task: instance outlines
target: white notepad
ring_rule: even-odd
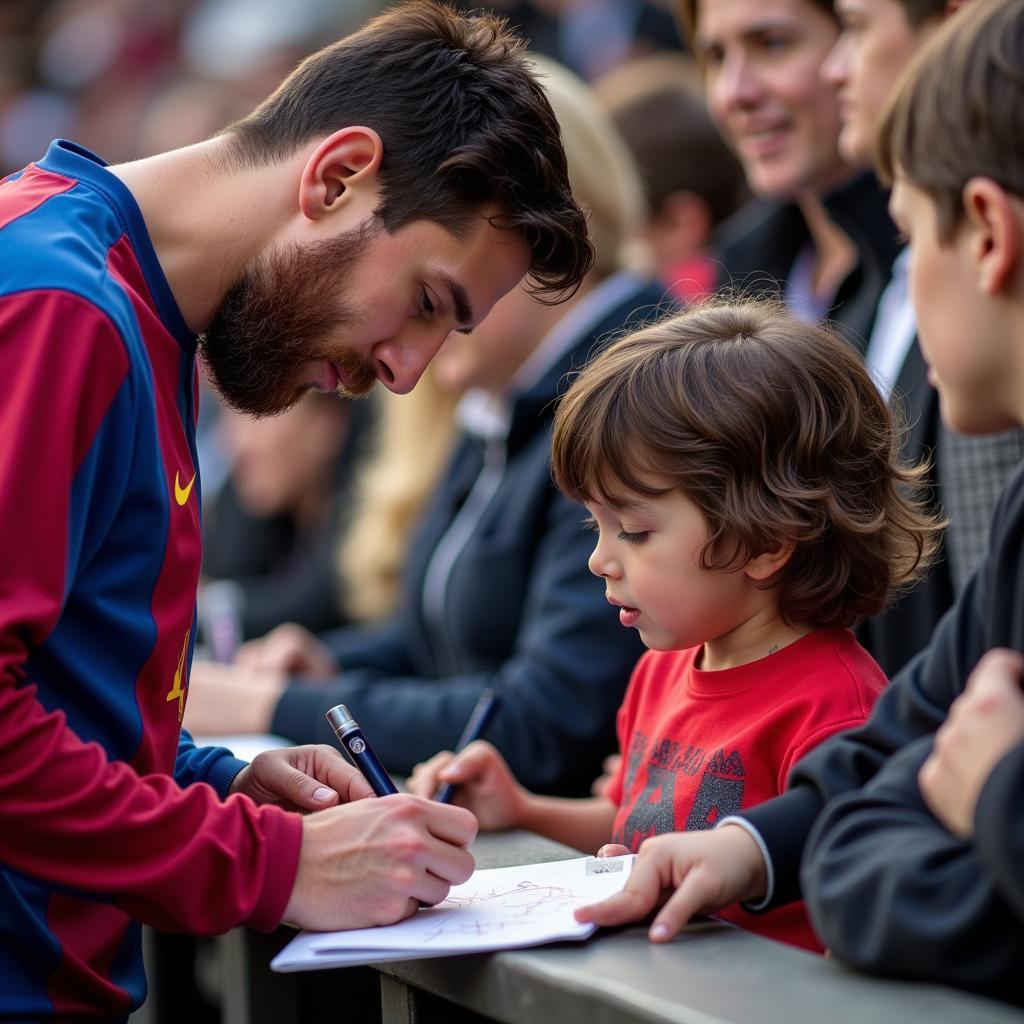
[[[410,918],[391,926],[334,932],[302,932],[272,960],[271,968],[282,972],[516,948],[563,940],[583,940],[594,932],[596,925],[576,923],[572,912],[578,907],[597,902],[622,889],[633,865],[634,855],[600,859],[593,857],[476,871],[469,881],[451,889],[448,899],[434,907],[422,909]]]

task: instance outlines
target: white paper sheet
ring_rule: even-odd
[[[384,927],[325,933],[303,932],[275,957],[270,966],[280,972],[516,948],[563,940],[581,940],[593,933],[597,926],[575,922],[573,909],[598,901],[622,889],[635,859],[631,856],[601,859],[593,857],[478,871],[464,884],[453,887],[447,900],[433,908],[425,908],[407,920]]]

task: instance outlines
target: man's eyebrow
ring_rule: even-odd
[[[444,271],[439,271],[437,275],[450,292],[457,320],[463,327],[457,329],[462,333],[467,334],[472,332],[475,321],[474,313],[465,288],[457,281]]]

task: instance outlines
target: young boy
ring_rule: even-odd
[[[623,761],[605,796],[576,801],[536,796],[519,787],[495,748],[480,742],[455,759],[443,753],[415,771],[412,791],[429,795],[439,781],[453,782],[483,828],[524,827],[585,850],[612,840],[634,851],[646,837],[679,829],[702,830],[782,791],[791,766],[830,734],[862,723],[886,680],[847,627],[881,608],[895,587],[913,578],[931,553],[937,525],[905,493],[919,474],[897,461],[897,436],[887,409],[853,350],[826,329],[800,322],[774,305],[746,302],[702,307],[621,339],[584,369],[557,410],[552,447],[554,477],[565,494],[586,504],[600,535],[589,566],[602,580],[624,626],[637,628],[649,651],[638,664],[619,714],[618,729]],[[800,905],[761,918],[733,906],[722,916],[752,929],[811,949],[821,949]]]
[[[606,925],[637,919],[658,903],[663,889],[676,889],[655,920],[652,938],[669,939],[695,911],[747,898],[777,907],[799,894],[797,867],[804,853],[803,890],[819,933],[838,958],[876,973],[929,979],[1024,1003],[1024,813],[1024,735],[1022,575],[1024,571],[1024,468],[1010,479],[996,510],[988,554],[923,654],[893,679],[865,726],[823,744],[792,772],[787,793],[744,814],[745,828],[726,826],[711,834],[662,836],[645,845],[623,895],[586,910],[584,917]],[[1024,423],[1024,63],[1024,6],[1017,0],[992,0],[967,7],[927,45],[882,125],[879,148],[881,169],[894,180],[892,209],[912,244],[910,287],[931,379],[939,390],[944,420],[953,428],[980,434]]]

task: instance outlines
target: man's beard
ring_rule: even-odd
[[[227,404],[244,413],[260,416],[278,414],[295,404],[307,388],[294,382],[300,365],[317,360],[331,360],[344,374],[344,393],[354,397],[370,393],[376,378],[372,365],[356,353],[326,342],[342,328],[362,322],[346,295],[344,283],[347,274],[364,250],[366,242],[382,229],[376,218],[333,239],[252,260],[243,270],[240,280],[229,290],[205,333],[200,338],[200,349],[214,387]]]

